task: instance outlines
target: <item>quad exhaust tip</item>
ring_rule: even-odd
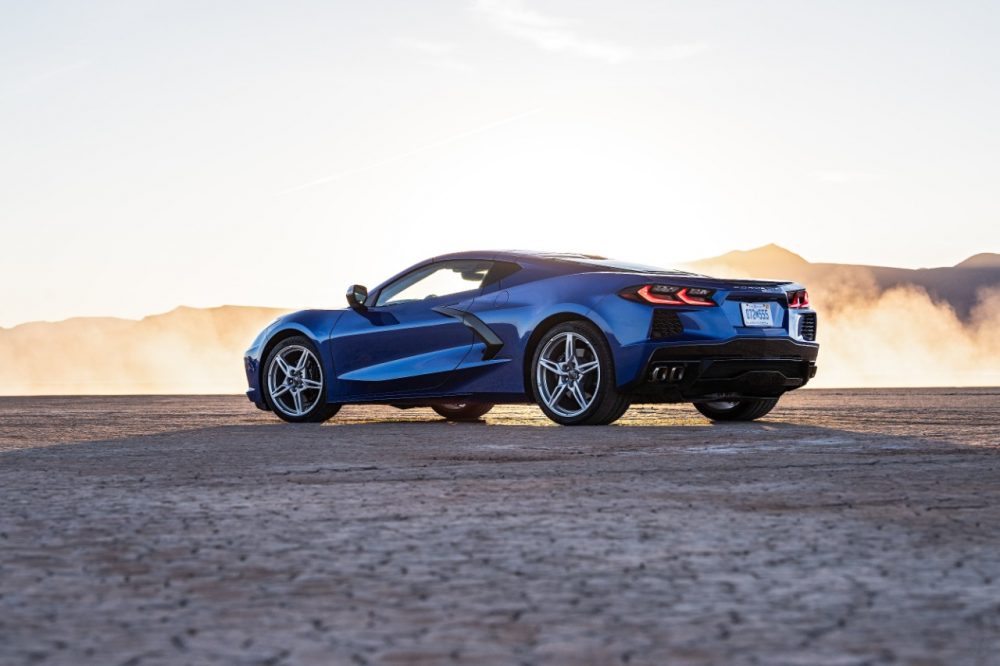
[[[678,382],[682,380],[684,373],[684,365],[671,365],[669,366],[658,366],[652,369],[650,373],[650,381],[658,383]]]

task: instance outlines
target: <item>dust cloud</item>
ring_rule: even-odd
[[[159,394],[234,393],[246,390],[241,355],[257,333],[283,311],[278,309],[228,306],[210,309],[181,308],[138,321],[95,318],[73,319],[56,323],[33,323],[0,330],[0,395]],[[906,285],[880,291],[870,274],[854,268],[830,271],[819,280],[814,277],[805,282],[819,315],[820,369],[811,387],[839,387],[1000,386],[1000,288],[982,288],[972,314],[963,321],[947,303],[933,300],[924,290]],[[698,266],[699,271],[723,277],[747,277],[746,272],[724,265]]]
[[[37,322],[0,330],[0,395],[68,395],[237,393],[247,390],[241,361],[243,353],[258,332],[284,311],[266,308],[224,306],[210,309],[179,308],[166,314],[151,316],[138,321],[107,318],[79,318],[56,323]]]
[[[828,271],[819,281],[815,276],[806,282],[814,308],[819,312],[818,340],[821,344],[817,376],[809,385],[818,388],[990,386],[1000,385],[1000,287],[979,289],[976,305],[967,319],[963,321],[948,303],[932,299],[925,290],[908,284],[880,290],[869,271],[852,267]],[[709,266],[701,264],[697,270],[721,277],[756,277],[724,264]]]

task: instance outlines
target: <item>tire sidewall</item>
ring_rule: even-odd
[[[495,405],[491,403],[481,403],[471,402],[458,409],[456,409],[445,403],[432,405],[432,409],[440,416],[448,420],[459,421],[475,421],[490,411]]]
[[[533,399],[546,416],[555,422],[564,425],[574,425],[587,422],[601,407],[608,392],[614,389],[614,367],[609,346],[604,336],[597,327],[592,324],[578,320],[565,322],[549,329],[539,340],[533,352],[529,373],[531,392]],[[597,387],[598,393],[587,410],[573,417],[567,417],[556,414],[549,409],[542,399],[537,384],[537,366],[541,353],[551,338],[565,332],[572,332],[585,338],[593,347],[600,362],[600,380]]]
[[[728,409],[719,409],[711,406],[707,403],[694,403],[697,410],[712,421],[719,422],[753,421],[766,415],[778,404],[778,398],[765,398],[761,399],[742,399],[737,401],[737,405]]]

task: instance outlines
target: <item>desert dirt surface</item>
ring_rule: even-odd
[[[425,409],[348,408],[325,426],[281,424],[239,397],[0,398],[0,664],[152,664],[777,664],[1000,664],[1000,389],[806,390],[787,396],[772,415],[757,423],[712,425],[688,406],[638,407],[613,427],[552,427],[534,407],[499,407],[478,424],[450,424]]]

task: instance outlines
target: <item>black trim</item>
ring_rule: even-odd
[[[484,342],[486,346],[481,360],[489,360],[495,357],[503,346],[502,340],[480,319],[471,313],[449,306],[432,307],[433,312],[458,319],[466,326],[472,330],[474,334]]]
[[[672,360],[709,358],[722,359],[791,358],[811,361],[815,361],[818,355],[819,345],[815,343],[802,343],[786,338],[741,338],[721,343],[699,344],[679,344],[660,347],[651,354],[649,363]]]
[[[654,308],[653,313],[650,330],[648,337],[655,340],[666,339],[680,337],[684,331],[684,326],[678,314],[675,310],[667,308]]]
[[[350,286],[347,290],[346,294],[346,298],[350,308],[359,313],[367,310],[365,303],[368,297],[368,293],[367,288],[362,285],[355,284]]]
[[[799,321],[799,336],[805,340],[813,341],[816,339],[817,321],[817,317],[816,313],[806,313],[801,315]]]
[[[819,344],[803,343],[787,338],[742,338],[719,343],[666,345],[654,350],[647,361],[642,374],[627,388],[632,394],[634,403],[659,402],[686,402],[709,399],[777,397],[786,392],[804,386],[815,374]]]

